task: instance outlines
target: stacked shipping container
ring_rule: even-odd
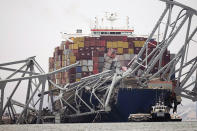
[[[73,42],[66,41],[62,41],[61,45],[55,48],[53,57],[49,57],[49,72],[74,63],[77,61],[80,61],[80,66],[73,68],[67,72],[59,73],[52,77],[52,81],[57,84],[62,85],[68,83],[72,83],[78,81],[83,77],[84,77],[101,72],[106,69],[110,69],[112,63],[114,58],[116,57],[120,64],[120,66],[126,66],[129,62],[134,56],[134,55],[139,53],[145,42],[147,38],[139,37],[132,37],[132,38],[125,36],[102,36],[98,37],[79,37],[71,38]],[[170,54],[167,50],[163,57],[162,65],[167,64],[170,60]],[[150,52],[156,47],[157,43],[155,40],[151,40],[148,46]],[[158,70],[158,65],[154,67],[154,72]],[[52,84],[49,89],[53,88]]]

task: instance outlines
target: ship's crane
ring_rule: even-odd
[[[150,80],[160,77],[162,80],[173,81],[177,82],[175,90],[176,94],[194,101],[197,101],[197,80],[188,84],[188,81],[195,71],[197,76],[197,55],[189,61],[185,62],[190,43],[197,30],[196,24],[193,30],[191,26],[192,20],[197,14],[196,10],[177,2],[169,0],[160,0],[166,3],[166,7],[150,35],[146,41],[144,46],[139,53],[130,63],[126,72],[115,70],[108,70],[98,74],[83,78],[78,82],[68,84],[62,87],[51,81],[51,76],[60,72],[63,72],[73,67],[77,66],[79,62],[46,74],[36,61],[34,57],[31,57],[25,60],[16,61],[7,63],[0,64],[0,70],[13,71],[13,73],[5,79],[0,80],[1,99],[0,108],[0,120],[1,120],[6,109],[10,108],[12,111],[13,104],[17,104],[23,107],[23,109],[18,118],[16,118],[16,123],[29,123],[28,116],[30,110],[34,109],[35,105],[39,103],[39,108],[34,110],[37,114],[37,124],[43,119],[42,114],[44,95],[48,94],[51,100],[52,104],[54,104],[53,95],[56,91],[60,91],[58,99],[60,109],[66,110],[70,113],[66,114],[71,117],[72,117],[98,113],[107,112],[111,110],[110,103],[116,94],[116,88],[123,78],[130,76],[136,77],[141,86],[145,87]],[[163,67],[162,64],[162,57],[167,48],[178,34],[183,26],[183,25],[187,23],[187,29],[184,43],[181,46],[179,51],[171,61]],[[148,47],[152,38],[155,34],[162,21],[167,14],[167,23],[164,32],[163,38],[151,53],[149,52]],[[25,104],[14,101],[12,98],[20,84],[24,80],[28,80],[27,87],[27,91]],[[9,82],[17,82],[6,103],[4,105],[4,92]],[[172,21],[172,13],[174,8],[178,7],[180,11],[174,21]],[[55,86],[54,90],[45,91],[45,87],[46,81]],[[19,69],[15,69],[4,67],[8,65],[19,64],[24,63]],[[150,76],[150,72],[157,63],[159,70]],[[83,97],[84,92],[90,95],[89,101],[85,101]],[[39,97],[36,103],[32,102],[37,93]],[[138,72],[141,67],[145,68],[140,73]],[[94,105],[92,101],[97,101],[98,105]],[[22,74],[21,77],[17,77],[16,74]],[[195,85],[193,89],[190,89],[191,85]],[[57,111],[54,106],[52,111]],[[188,68],[188,71],[184,72],[182,71]],[[34,103],[34,106],[31,106],[30,103]],[[176,73],[176,77],[172,78]],[[30,76],[25,76],[27,74]]]

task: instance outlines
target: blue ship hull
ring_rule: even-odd
[[[143,113],[150,113],[152,109],[152,106],[155,105],[158,100],[158,99],[162,99],[163,102],[164,100],[164,105],[171,107],[171,102],[172,104],[171,97],[171,93],[169,90],[157,89],[136,89],[120,88],[118,94],[117,100],[117,104],[115,106],[116,110],[120,113],[121,117],[119,118],[123,118],[120,120],[124,122],[128,121],[128,118],[130,114]]]
[[[67,118],[66,122],[81,122],[79,123],[88,122],[128,122],[128,118],[130,114],[143,113],[150,113],[151,111],[152,106],[155,105],[159,98],[163,100],[165,105],[171,107],[172,101],[172,100],[171,96],[172,92],[168,90],[158,89],[145,89],[133,88],[135,89],[127,88],[119,88],[118,93],[118,95],[112,103],[110,103],[111,105],[111,111],[109,112],[104,112],[99,114],[93,114],[85,116],[78,116],[73,118]],[[85,96],[88,100],[89,99],[88,97],[90,96],[86,95]],[[99,103],[95,102],[95,106],[96,105]]]

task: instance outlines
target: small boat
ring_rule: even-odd
[[[130,114],[129,118],[128,119],[129,122],[147,122],[151,121],[152,118],[150,114],[140,113],[136,113],[138,114]]]
[[[152,108],[151,114],[152,118],[152,121],[170,121],[171,119],[170,112],[169,114],[170,109],[166,106],[163,104],[165,103],[159,100],[154,107],[153,105]]]

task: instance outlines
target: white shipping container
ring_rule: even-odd
[[[82,60],[82,66],[87,66],[88,64],[88,60]]]
[[[70,65],[70,59],[67,59],[67,65]]]
[[[124,60],[130,60],[130,54],[124,54]]]
[[[83,60],[80,60],[80,62],[79,66],[83,66],[82,65]]]
[[[88,66],[93,66],[93,60],[88,60]]]
[[[60,84],[60,79],[56,79],[56,84]]]
[[[121,60],[120,61],[124,60],[124,56],[122,55],[117,55],[117,60]]]
[[[69,55],[69,53],[70,51],[66,49],[66,50],[63,51],[64,55]]]
[[[83,72],[87,72],[88,71],[88,67],[86,66],[82,66],[82,70]]]
[[[93,66],[88,66],[88,69],[91,73],[93,70]]]

